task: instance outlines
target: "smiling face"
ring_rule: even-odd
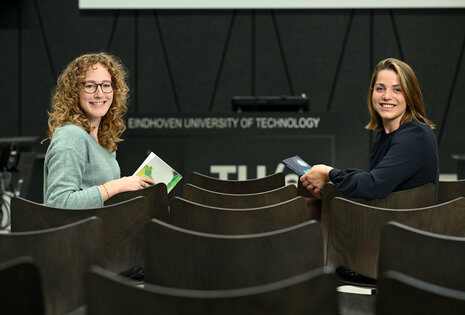
[[[380,70],[377,75],[376,81],[373,88],[372,95],[372,103],[375,110],[380,116],[382,120],[385,132],[390,133],[398,129],[400,125],[401,120],[407,109],[407,106],[404,94],[400,82],[399,78],[396,72],[392,70]]]
[[[79,94],[79,103],[81,108],[85,113],[92,127],[98,127],[102,117],[105,116],[113,101],[113,90],[109,93],[103,93],[101,84],[93,94],[86,93],[84,87]],[[94,83],[98,84],[105,83],[111,83],[112,79],[110,73],[102,64],[98,63],[88,68],[84,81],[89,84]]]

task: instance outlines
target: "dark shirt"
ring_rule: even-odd
[[[403,124],[394,132],[387,134],[383,131],[379,132],[371,152],[370,171],[364,171],[357,169],[332,169],[329,174],[331,180],[341,192],[350,197],[362,198],[369,200],[383,198],[393,191],[400,191],[420,186],[431,182],[435,184],[437,191],[439,175],[439,159],[436,135],[428,125],[418,122],[409,122]]]

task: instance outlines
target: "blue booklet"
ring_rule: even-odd
[[[311,169],[311,166],[301,158],[297,155],[292,157],[282,160],[282,163],[300,176],[304,175],[307,172]]]

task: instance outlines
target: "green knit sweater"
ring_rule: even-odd
[[[95,139],[81,127],[70,124],[56,128],[46,154],[44,164],[44,202],[46,205],[60,208],[95,208],[103,206],[103,199],[97,186],[120,177],[120,169],[116,157],[116,152],[109,153],[107,149],[99,145]]]

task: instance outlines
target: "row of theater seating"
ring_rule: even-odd
[[[419,315],[424,304],[430,312],[439,306],[446,313],[463,312],[465,286],[457,266],[463,265],[464,227],[463,221],[464,197],[434,206],[434,187],[428,186],[392,194],[384,199],[369,202],[345,198],[331,185],[325,186],[321,224],[309,220],[308,199],[304,200],[305,191],[294,186],[284,186],[284,176],[280,173],[259,180],[239,181],[221,181],[194,172],[183,189],[182,197],[167,196],[165,184],[158,184],[144,190],[115,196],[101,209],[71,210],[50,208],[19,198],[12,200],[12,233],[0,235],[0,263],[22,256],[31,256],[35,261],[7,262],[1,277],[25,265],[32,271],[35,267],[42,280],[43,303],[42,312],[49,314],[64,314],[86,303],[89,314],[116,313],[152,313],[158,309],[161,314],[216,313],[287,314],[292,313],[345,314],[352,310],[343,305],[345,300],[336,297],[336,274],[322,266],[344,266],[377,280],[376,302],[371,295],[366,313],[373,313],[376,304],[377,314],[408,313],[410,305],[416,308]],[[14,277],[12,283],[2,287],[2,297],[10,292],[9,304],[17,314],[26,300],[38,295],[22,289],[21,282],[34,277]],[[115,275],[137,265],[145,266],[144,288],[136,287],[135,283]],[[440,189],[446,185],[455,184],[446,189],[446,199],[465,195],[464,182],[441,183]],[[102,266],[92,268],[85,286],[82,278],[92,265]],[[410,297],[407,302],[393,303],[392,298]],[[14,286],[24,293],[11,296]],[[385,224],[393,220],[416,228],[406,227],[395,223]],[[426,296],[429,303],[417,304]],[[339,279],[353,281],[359,278]],[[402,307],[395,311],[394,304]],[[433,296],[443,300],[440,304]]]

